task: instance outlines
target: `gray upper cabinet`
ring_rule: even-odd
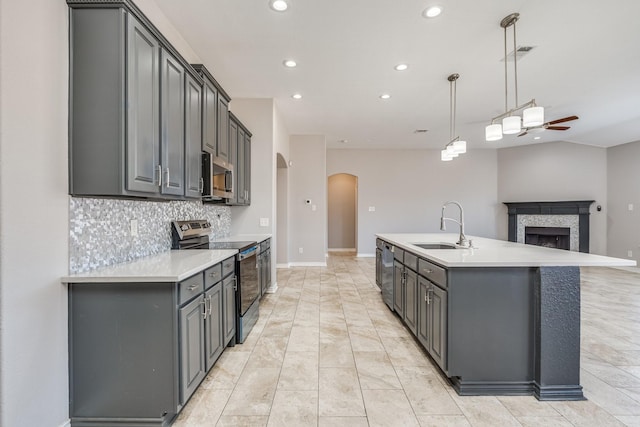
[[[186,128],[185,83],[186,74],[191,74],[197,84],[202,85],[201,79],[132,2],[125,0],[104,2],[92,1],[90,7],[86,1],[66,0],[70,7],[70,65],[69,194],[79,196],[136,197],[166,199],[181,199],[185,197],[198,197],[193,193],[195,176],[186,176],[190,171],[186,157],[189,149],[185,149],[185,138],[201,138],[201,129],[197,134]]]
[[[217,128],[218,132],[217,139],[217,147],[216,156],[226,161],[229,161],[229,106],[228,108],[229,99],[226,98],[220,93],[218,97],[217,110]]]
[[[218,91],[212,82],[208,79],[204,77],[203,121],[203,131],[202,150],[208,152],[213,155],[217,155],[217,107]]]
[[[237,163],[238,159],[238,122],[234,115],[230,112],[229,123],[229,162],[234,166],[233,187],[233,198],[227,199],[226,204],[234,205],[238,203],[238,199],[240,184],[240,176],[238,173],[238,167]]]
[[[129,16],[128,22],[127,81],[128,98],[129,104],[127,112],[128,133],[127,144],[127,190],[153,193],[157,192],[161,178],[160,163],[159,112],[159,42],[133,17]]]
[[[244,179],[245,201],[245,205],[251,205],[251,134],[247,132],[245,133],[244,146]]]
[[[187,74],[185,82],[185,175],[186,179],[185,190],[185,196],[192,198],[200,198],[202,193],[203,180],[201,174],[201,152],[202,130],[202,104],[203,88],[191,75]]]
[[[184,104],[185,96],[185,72],[183,66],[170,54],[162,49],[161,70],[161,134],[161,162],[163,175],[162,184],[162,193],[176,195],[184,195],[184,176],[185,154],[184,142],[185,130],[185,108]]]

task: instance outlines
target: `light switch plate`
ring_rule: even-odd
[[[269,218],[260,218],[260,226],[263,227],[268,227],[269,225]]]
[[[369,206],[368,209],[369,212],[375,212],[376,210],[375,206]]]

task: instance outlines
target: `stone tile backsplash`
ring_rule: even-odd
[[[174,201],[166,202],[131,200],[80,198],[70,197],[70,239],[69,270],[71,274],[128,261],[138,258],[166,251],[171,249],[171,238],[170,221],[175,220],[198,219],[208,219],[212,226],[212,239],[229,236],[231,227],[231,207],[206,204],[195,201]],[[138,220],[138,236],[131,236],[131,220]]]

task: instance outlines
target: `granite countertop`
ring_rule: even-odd
[[[178,282],[195,274],[236,254],[238,250],[213,250],[206,249],[202,250],[173,250],[123,263],[62,277],[62,283],[94,283],[151,282],[155,283],[162,282]]]
[[[255,241],[259,243],[272,237],[272,234],[239,234],[237,235],[233,235],[226,237],[222,237],[213,239],[212,241],[219,242],[228,242],[251,241]]]
[[[636,266],[636,261],[598,255],[537,246],[505,241],[472,236],[467,235],[467,239],[472,239],[474,248],[444,249],[423,249],[411,243],[434,243],[455,244],[460,235],[451,233],[403,233],[401,234],[376,234],[379,238],[445,267],[525,267],[548,266]]]

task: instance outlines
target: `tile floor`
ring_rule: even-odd
[[[259,321],[244,344],[227,349],[182,412],[174,427],[224,426],[589,426],[640,426],[640,272],[605,268],[582,269],[582,362],[581,381],[588,400],[579,402],[539,402],[533,397],[459,397],[397,319],[382,302],[374,277],[375,259],[331,255],[327,268],[295,268],[277,271],[278,292],[265,296],[261,303]]]

